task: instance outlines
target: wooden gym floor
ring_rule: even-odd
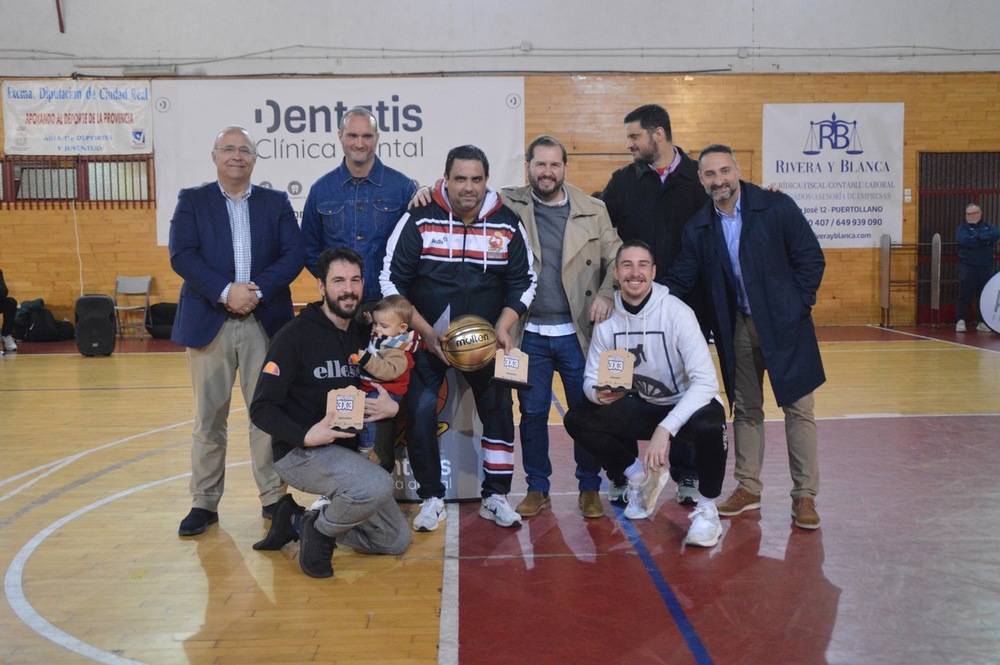
[[[795,529],[789,520],[789,482],[780,415],[769,398],[763,510],[724,521],[724,537],[709,550],[681,546],[689,521],[668,487],[653,520],[631,523],[610,509],[605,519],[584,520],[577,512],[570,446],[560,423],[561,394],[552,410],[553,509],[510,531],[478,518],[475,504],[450,504],[448,521],[436,533],[416,534],[410,550],[401,557],[368,557],[338,548],[333,580],[313,580],[299,573],[294,544],[277,553],[257,553],[249,546],[265,532],[248,465],[245,410],[235,395],[227,489],[218,524],[197,538],[177,538],[177,523],[188,510],[189,436],[192,401],[185,356],[169,343],[125,341],[110,358],[84,358],[70,343],[23,345],[20,353],[0,359],[0,568],[4,573],[4,602],[0,604],[0,663],[520,663],[975,664],[1000,662],[1000,539],[995,507],[1000,504],[1000,335],[918,327],[822,329],[821,340],[829,381],[817,394],[823,486],[818,505],[824,524],[816,533]],[[516,472],[512,503],[525,492],[523,473]]]

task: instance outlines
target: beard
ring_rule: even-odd
[[[734,187],[726,185],[728,186],[711,189],[709,193],[713,201],[718,202],[726,201],[733,197],[736,191]]]
[[[564,183],[564,179],[547,180],[541,180],[537,178],[529,177],[529,183],[535,195],[544,200],[556,196],[561,192]]]
[[[633,154],[634,162],[641,164],[651,165],[656,163],[660,156],[657,146],[655,144],[644,148],[638,148]]]
[[[343,295],[335,300],[324,294],[324,301],[328,310],[338,317],[344,319],[352,319],[358,307],[359,297]]]

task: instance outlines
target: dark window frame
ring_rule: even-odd
[[[58,155],[9,155],[0,160],[0,207],[5,209],[68,208],[72,207],[129,209],[155,206],[155,184],[153,155],[104,155],[100,156]],[[73,173],[71,185],[67,188],[63,179],[69,173]],[[26,181],[25,173],[36,174]]]

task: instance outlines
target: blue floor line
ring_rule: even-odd
[[[712,665],[712,660],[697,634],[697,632],[684,613],[677,598],[657,567],[652,557],[631,521],[623,516],[623,509],[616,505],[612,505],[619,522],[636,551],[643,565],[667,608],[698,665]]]
[[[657,567],[652,557],[631,521],[623,516],[623,509],[616,505],[612,504],[618,519],[639,557],[690,650],[698,665],[712,665],[713,661],[698,636],[696,631],[684,613],[677,598]],[[565,417],[565,411],[554,392],[552,392],[552,402],[561,416]]]

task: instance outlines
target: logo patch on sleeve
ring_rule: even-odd
[[[267,362],[261,372],[276,376],[280,376],[280,370],[277,364],[272,361]]]

